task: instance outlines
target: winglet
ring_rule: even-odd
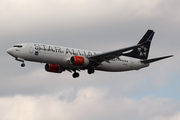
[[[145,60],[141,61],[142,63],[146,63],[145,64],[154,62],[164,59],[171,57],[175,56],[174,55],[170,55],[168,56],[167,56],[156,58]]]

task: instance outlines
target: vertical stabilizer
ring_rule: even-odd
[[[125,56],[136,58],[141,59],[147,59],[148,57],[150,47],[152,39],[153,39],[153,36],[155,32],[152,30],[148,30],[142,38],[138,43],[139,44],[146,42],[145,44],[137,48],[134,48],[131,52],[123,54]]]

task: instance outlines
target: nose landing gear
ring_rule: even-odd
[[[20,58],[15,58],[15,60],[22,62],[21,67],[25,67],[24,59]]]
[[[21,65],[21,67],[25,67],[25,63],[23,62]]]

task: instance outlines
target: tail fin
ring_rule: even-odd
[[[139,42],[138,44],[140,44],[146,42],[145,44],[140,47],[136,48],[134,48],[131,52],[123,54],[125,56],[127,56],[140,59],[147,59],[148,57],[150,47],[152,39],[153,39],[153,36],[155,32],[152,30],[148,30]]]

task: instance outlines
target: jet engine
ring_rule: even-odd
[[[87,66],[89,64],[89,60],[87,58],[80,56],[73,56],[70,58],[70,62],[72,65],[81,66]]]
[[[51,64],[46,64],[45,66],[45,70],[48,72],[60,73],[65,70],[64,69],[62,66]]]

